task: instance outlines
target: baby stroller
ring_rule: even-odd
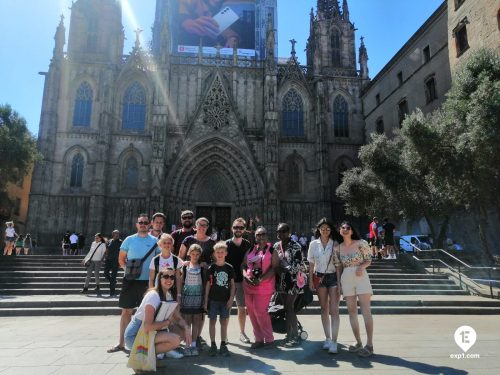
[[[286,314],[281,294],[276,291],[271,298],[269,305],[268,311],[271,317],[272,328],[274,332],[283,334],[287,333]],[[303,293],[298,295],[295,301],[294,306],[295,312],[298,314],[302,309],[310,304],[313,300],[313,294],[306,284],[303,289]],[[308,337],[308,333],[303,328],[299,320],[298,322],[298,328],[299,336],[302,340],[306,340]]]

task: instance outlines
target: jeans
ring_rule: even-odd
[[[105,264],[104,275],[105,279],[109,281],[110,287],[110,293],[111,295],[115,294],[116,281],[118,269],[118,260],[110,260],[108,259]]]

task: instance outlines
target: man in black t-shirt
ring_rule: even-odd
[[[112,239],[108,242],[107,246],[106,255],[106,259],[104,271],[104,275],[105,279],[109,281],[110,287],[110,297],[115,296],[116,279],[119,266],[118,261],[120,249],[121,245],[123,241],[119,238],[120,234],[118,230],[114,230],[112,233]]]
[[[236,294],[235,294],[238,313],[238,319],[240,330],[240,341],[244,343],[250,343],[250,340],[245,332],[246,313],[244,293],[242,284],[243,280],[241,265],[247,251],[251,249],[251,245],[249,241],[243,238],[246,227],[246,221],[241,217],[234,220],[232,227],[233,237],[226,241],[227,247],[227,251],[226,262],[233,267],[235,274],[235,280]]]
[[[178,256],[181,245],[183,243],[184,239],[195,234],[196,232],[194,229],[194,216],[193,212],[189,210],[186,210],[181,213],[181,218],[182,228],[174,231],[171,234],[174,239],[174,248],[172,252],[174,255]]]
[[[390,223],[387,218],[384,218],[383,223],[383,233],[384,245],[385,249],[387,252],[387,259],[396,259],[396,256],[394,248],[394,232],[395,228],[394,224]]]

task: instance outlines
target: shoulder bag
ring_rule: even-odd
[[[94,251],[90,257],[89,259],[85,260],[84,261],[84,265],[87,269],[90,266],[92,259],[95,254],[97,250],[102,244],[102,241],[94,250]]]
[[[158,245],[155,243],[152,248],[148,251],[144,257],[140,259],[135,259],[127,260],[124,278],[128,280],[136,280],[140,275],[142,270],[142,266],[144,262],[155,249]]]

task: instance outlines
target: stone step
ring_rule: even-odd
[[[500,307],[481,307],[469,306],[463,307],[447,306],[425,307],[411,307],[399,306],[395,307],[385,306],[372,306],[372,312],[374,315],[387,314],[410,314],[421,315],[425,314],[432,315],[438,314],[481,315],[495,315],[500,314]],[[70,308],[58,307],[52,308],[24,308],[22,309],[0,308],[0,316],[90,316],[113,315],[119,317],[121,310],[116,307],[101,307],[97,309],[93,307],[72,307]],[[305,308],[298,313],[300,321],[300,315],[319,315],[319,308]],[[341,319],[348,319],[347,308],[343,306],[340,309]],[[235,316],[238,311],[234,307],[230,313]]]

